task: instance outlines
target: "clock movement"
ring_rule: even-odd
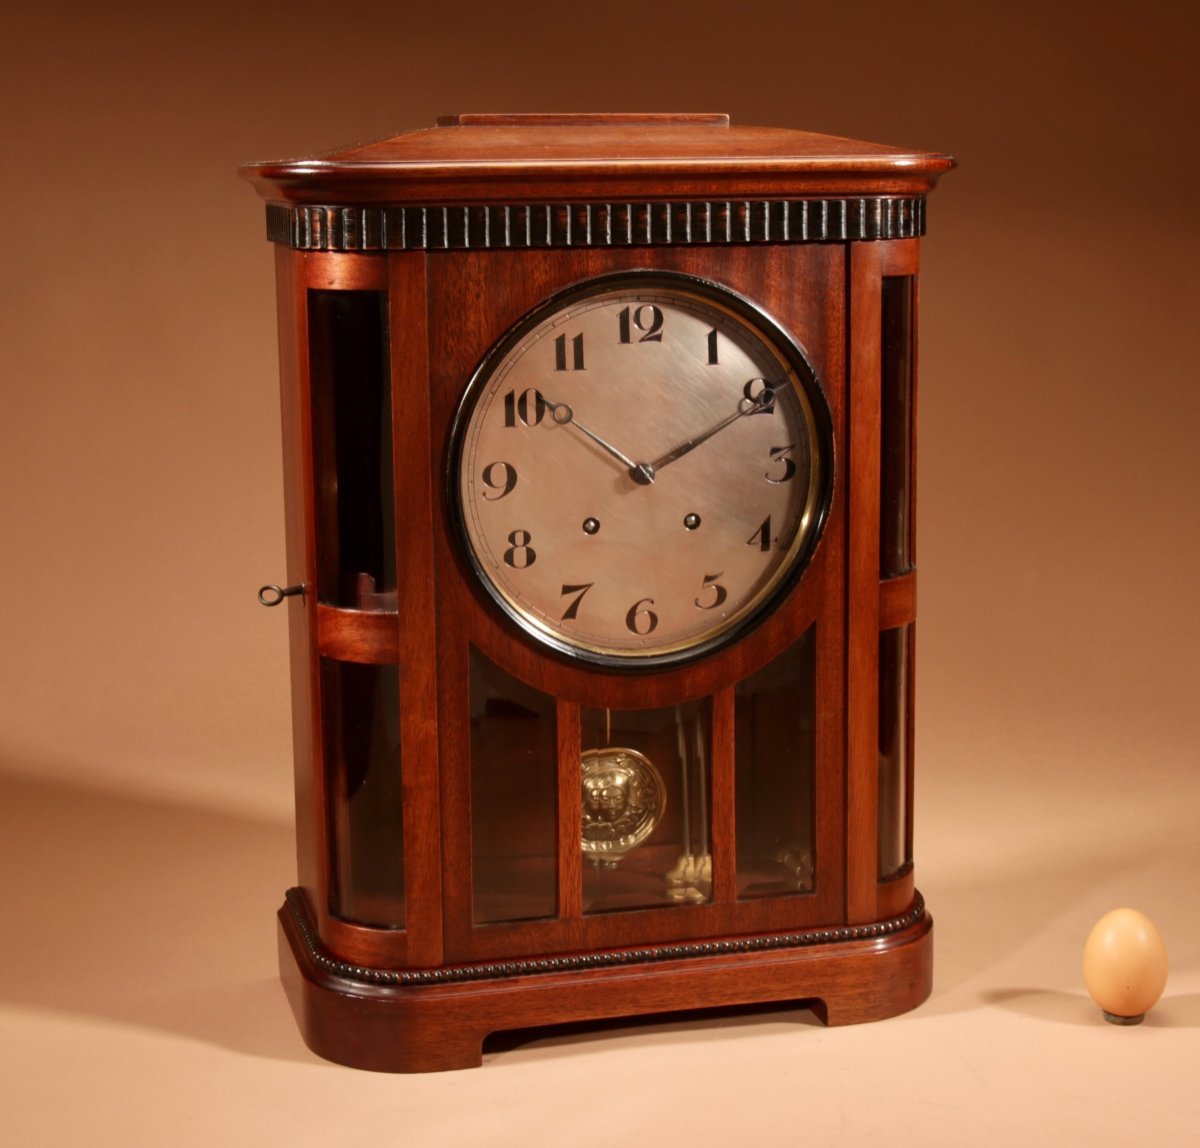
[[[290,613],[299,874],[279,913],[280,973],[306,1042],[323,1057],[363,1068],[413,1072],[477,1065],[488,1033],[560,1022],[784,1000],[806,1003],[831,1025],[883,1018],[915,1008],[931,991],[933,924],[914,882],[912,859],[917,271],[926,196],[951,159],[806,132],[731,126],[726,116],[478,116],[313,158],[244,167],[266,202],[278,282],[288,578],[259,595]]]

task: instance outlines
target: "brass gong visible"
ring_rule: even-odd
[[[649,759],[638,751],[626,748],[610,747],[585,751],[582,756],[582,851],[599,864],[613,864],[653,833],[666,807],[666,791],[661,775]]]

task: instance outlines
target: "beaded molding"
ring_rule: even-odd
[[[330,955],[320,942],[302,890],[293,887],[285,894],[285,907],[300,932],[311,960],[329,975],[364,984],[394,986],[429,985],[595,969],[672,960],[814,946],[833,943],[859,941],[889,936],[917,924],[925,915],[925,903],[919,891],[907,913],[881,922],[718,941],[695,941],[570,956],[534,958],[422,970],[375,969],[340,961]]]
[[[873,198],[827,199],[433,206],[326,206],[278,203],[267,204],[267,234],[269,241],[302,251],[359,252],[413,250],[523,249],[557,247],[604,247],[833,242],[917,238],[925,234],[925,198]]]

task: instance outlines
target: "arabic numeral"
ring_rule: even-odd
[[[663,313],[658,307],[651,304],[644,304],[634,309],[626,307],[619,313],[619,343],[626,344],[632,343],[634,328],[639,334],[638,342],[661,342],[663,337],[661,331],[663,324]]]
[[[529,388],[517,395],[512,389],[506,392],[503,399],[505,427],[516,427],[520,425],[531,427],[540,424],[546,413],[547,405],[539,390]]]
[[[775,406],[775,390],[769,382],[762,378],[755,378],[750,380],[744,385],[743,392],[746,400],[756,405],[756,409],[749,413],[753,414],[770,414],[774,412]]]
[[[555,371],[584,370],[584,336],[582,332],[569,340],[570,352],[570,359],[568,363],[568,337],[565,333],[555,337]]]
[[[771,531],[771,516],[769,515],[747,540],[746,545],[757,546],[759,550],[765,552],[770,550],[772,544]]]
[[[789,445],[769,448],[770,465],[782,465],[783,471],[774,475],[770,472],[765,473],[766,480],[770,483],[778,485],[790,481],[795,475],[797,471],[796,462],[789,456],[794,449],[794,443]]]
[[[532,565],[536,559],[536,551],[531,547],[532,535],[527,531],[519,528],[508,535],[507,540],[510,544],[503,554],[503,559],[506,564],[516,569],[524,569]]]
[[[515,467],[506,462],[493,462],[484,467],[482,474],[483,484],[496,494],[483,491],[483,499],[491,501],[498,501],[508,495],[516,487],[518,476]]]
[[[575,595],[559,620],[573,620],[577,618],[581,602],[589,590],[593,587],[594,583],[563,585],[560,596],[565,597],[569,595]]]
[[[703,591],[712,591],[713,597],[711,601],[703,602],[700,597],[694,599],[695,606],[700,609],[709,610],[717,608],[724,604],[728,597],[728,590],[716,580],[723,576],[721,572],[703,576]]]
[[[657,614],[647,607],[654,605],[654,598],[643,598],[634,604],[627,613],[625,623],[628,630],[637,636],[645,636],[651,633],[657,628],[659,620]]]

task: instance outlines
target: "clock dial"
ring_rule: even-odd
[[[510,616],[539,640],[582,659],[608,664],[657,665],[704,653],[744,632],[806,563],[819,533],[830,493],[831,451],[828,413],[813,371],[797,346],[759,310],[725,289],[682,275],[650,272],[607,277],[558,296],[519,324],[489,355],[467,389],[456,425],[452,488],[467,551],[487,590]]]

